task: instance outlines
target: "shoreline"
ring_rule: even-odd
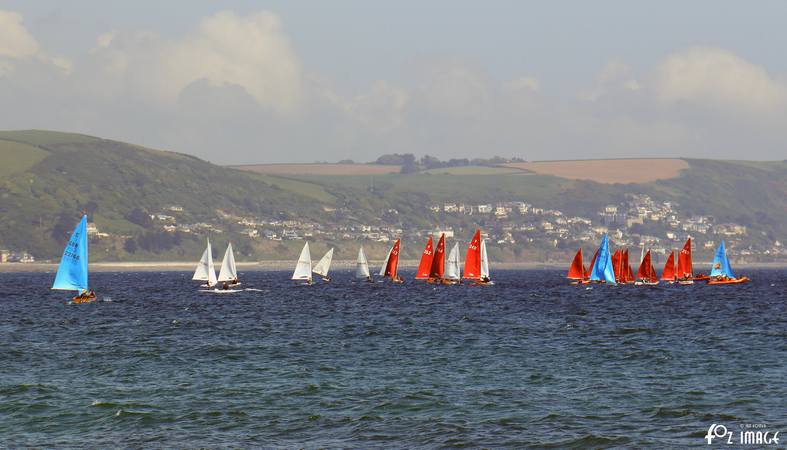
[[[89,265],[89,272],[184,272],[193,271],[196,263],[185,261],[171,261],[169,262],[105,262],[93,263]],[[236,262],[238,270],[253,271],[279,271],[292,270],[296,261],[286,260],[269,260],[253,262]],[[0,263],[0,273],[17,273],[30,272],[53,273],[57,271],[58,263]],[[493,269],[506,270],[559,269],[566,269],[569,263],[541,262],[525,262],[492,263]],[[736,264],[737,269],[780,269],[787,268],[787,262],[774,262],[770,263],[748,263]],[[352,260],[333,260],[331,269],[351,269],[355,267],[356,262]],[[403,260],[399,262],[401,268],[412,269],[417,268],[418,260]],[[693,263],[699,272],[704,272],[703,268],[710,267],[710,262]],[[370,261],[370,266],[379,267],[383,261]]]

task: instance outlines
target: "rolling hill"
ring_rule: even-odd
[[[622,201],[627,193],[647,194],[658,200],[678,202],[685,214],[713,215],[719,222],[738,222],[756,230],[751,239],[771,240],[787,238],[787,162],[712,161],[691,159],[663,160],[657,172],[651,159],[624,163],[625,178],[600,178],[593,168],[606,162],[577,162],[500,166],[450,167],[403,175],[387,166],[356,164],[291,165],[263,165],[235,168],[218,166],[188,155],[151,149],[112,140],[78,134],[38,130],[0,131],[0,248],[28,250],[39,259],[55,259],[79,215],[86,211],[100,230],[122,238],[95,243],[93,260],[189,260],[198,257],[206,233],[168,234],[150,223],[148,215],[165,212],[173,205],[183,208],[176,215],[179,223],[215,223],[218,214],[274,220],[298,219],[341,226],[387,223],[410,231],[449,225],[462,232],[479,224],[479,216],[452,217],[428,210],[430,205],[442,202],[491,203],[502,201],[525,201],[539,207],[559,209],[571,215],[594,216],[605,205]],[[300,243],[237,238],[242,226],[225,220],[229,227],[226,234],[211,232],[211,239],[221,244],[232,238],[240,259],[287,259]],[[516,259],[520,251],[490,250],[501,259]],[[370,258],[381,257],[386,246],[371,243]],[[408,245],[403,257],[416,257],[420,250]],[[350,246],[338,241],[319,244],[315,254],[330,245]],[[354,251],[349,249],[338,258],[350,258]],[[615,183],[610,181],[645,180],[639,183]]]

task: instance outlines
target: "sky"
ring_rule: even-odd
[[[787,1],[635,1],[386,1],[345,0],[308,2],[187,0],[116,2],[101,0],[0,1],[0,129],[51,129],[84,133],[195,155],[218,164],[355,160],[366,163],[385,153],[429,154],[443,159],[501,156],[538,160],[663,156],[769,160],[787,159],[787,26]]]

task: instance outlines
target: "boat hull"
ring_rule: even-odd
[[[747,277],[745,276],[733,279],[722,280],[718,280],[710,279],[707,284],[712,285],[720,285],[735,284],[739,284],[744,283],[749,281],[751,280]]]
[[[90,295],[88,296],[79,296],[73,297],[71,303],[76,304],[89,303],[94,301],[98,298],[94,295]]]

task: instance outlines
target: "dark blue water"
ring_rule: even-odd
[[[736,286],[585,287],[565,286],[561,271],[497,271],[497,287],[350,284],[350,272],[336,273],[332,284],[293,288],[287,272],[250,272],[242,274],[243,287],[262,290],[222,295],[198,293],[185,273],[97,273],[90,279],[103,301],[86,305],[64,305],[65,293],[48,291],[53,274],[0,274],[0,447],[308,447],[577,447],[707,447],[703,438],[710,424],[766,424],[787,434],[787,318],[784,313],[787,271],[749,271],[754,283]]]

